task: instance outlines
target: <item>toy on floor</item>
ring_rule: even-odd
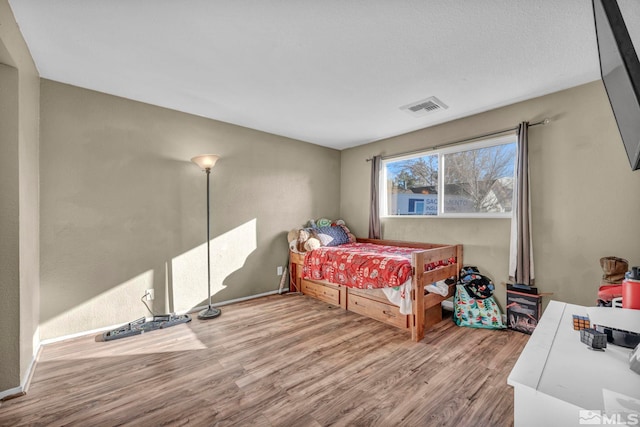
[[[163,315],[156,315],[148,322],[145,317],[141,318],[115,329],[103,333],[103,340],[108,341],[140,334],[158,329],[162,329],[180,324],[189,322],[192,320],[190,314],[179,315],[165,314]]]
[[[117,339],[141,334],[155,330],[162,329],[184,323],[190,322],[193,318],[188,314],[181,315],[169,314],[156,315],[147,304],[144,299],[146,294],[141,299],[141,301],[152,315],[152,319],[148,320],[144,317],[141,318],[114,329],[103,333],[102,337],[103,341],[109,341]]]

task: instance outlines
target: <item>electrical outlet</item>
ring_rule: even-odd
[[[277,275],[280,276],[283,274],[283,267],[281,266],[277,266]]]
[[[144,296],[146,301],[150,301],[154,300],[154,289],[147,289]]]

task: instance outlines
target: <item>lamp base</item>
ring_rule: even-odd
[[[221,310],[217,308],[210,305],[208,308],[198,313],[198,319],[203,319],[203,320],[216,318],[217,317],[221,315]]]

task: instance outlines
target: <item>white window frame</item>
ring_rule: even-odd
[[[390,157],[381,161],[381,169],[379,186],[380,190],[379,194],[381,218],[416,218],[420,219],[431,218],[511,218],[514,211],[502,213],[497,212],[477,213],[445,213],[443,200],[444,192],[444,178],[443,173],[445,165],[445,161],[444,156],[447,154],[491,147],[500,145],[504,145],[517,142],[517,136],[514,132],[506,135],[463,144],[431,150],[427,149],[421,152],[415,152],[407,155]],[[388,210],[387,187],[387,163],[390,163],[415,158],[434,155],[438,155],[438,211],[437,215],[393,215],[387,214]],[[516,145],[516,153],[514,161],[514,179],[517,179],[515,172],[515,163],[518,154]]]

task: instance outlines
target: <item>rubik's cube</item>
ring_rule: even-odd
[[[590,328],[590,322],[588,317],[586,316],[573,315],[573,326],[574,330],[579,330],[586,329]]]
[[[580,332],[580,338],[582,343],[586,344],[590,347],[594,349],[603,349],[607,347],[607,335],[603,333],[599,332],[594,329],[581,329]]]

